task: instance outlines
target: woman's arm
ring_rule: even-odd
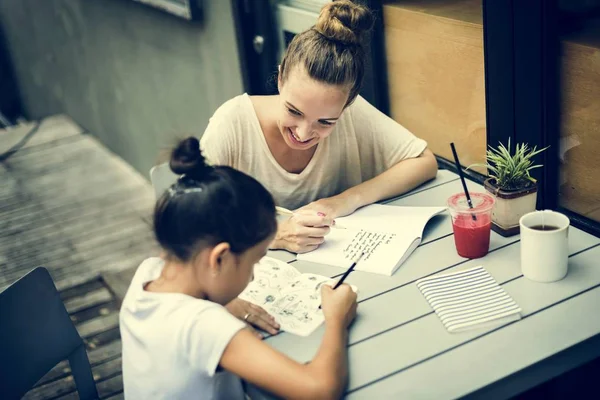
[[[349,189],[341,194],[347,199],[355,199],[356,208],[382,200],[400,195],[436,177],[438,167],[436,159],[434,155],[429,149],[427,149],[418,157],[401,161],[386,171],[370,180]]]
[[[357,209],[381,200],[394,197],[406,192],[435,177],[437,173],[437,161],[430,149],[426,149],[419,157],[403,160],[377,176],[345,191],[338,195],[328,198],[318,200],[302,208],[321,212],[332,218],[343,216],[353,213]]]
[[[351,123],[347,125],[348,133],[355,135],[359,151],[362,173],[372,178],[348,189],[338,195],[316,201],[307,206],[311,210],[324,213],[333,218],[350,214],[361,207],[388,198],[398,196],[435,177],[437,173],[437,163],[435,157],[431,151],[426,148],[427,144],[401,125],[374,107],[364,99],[359,96],[347,110]]]

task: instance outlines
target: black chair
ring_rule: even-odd
[[[63,360],[68,359],[80,399],[97,399],[98,395],[84,344],[72,322],[47,269],[39,266],[14,283],[0,294],[0,397],[4,399],[21,398],[40,379],[57,364]]]

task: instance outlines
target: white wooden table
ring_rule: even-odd
[[[426,228],[423,242],[391,278],[355,270],[346,281],[359,287],[359,302],[358,315],[350,330],[349,345],[350,379],[345,395],[351,399],[369,399],[408,398],[435,399],[465,397],[486,398],[507,398],[553,378],[600,355],[600,239],[571,226],[569,234],[569,271],[566,279],[553,283],[537,283],[524,278],[520,269],[518,235],[506,239],[492,231],[489,255],[475,261],[462,258],[456,253],[449,214],[444,214],[433,218]],[[420,278],[469,268],[482,264],[522,308],[522,320],[504,325],[458,333],[448,333],[414,284]],[[410,193],[388,203],[400,206],[443,206],[449,196],[462,190],[458,176],[442,169],[436,179]],[[321,340],[324,326],[306,338],[285,333],[266,339],[269,344],[302,363],[313,359]],[[334,277],[343,274],[343,269],[313,263],[293,261],[296,257],[286,252],[272,252],[269,254],[291,263],[302,272],[313,272]],[[266,394],[250,387],[251,398],[269,398]],[[482,186],[469,181],[469,191],[484,191]]]

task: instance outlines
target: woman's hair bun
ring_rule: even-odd
[[[172,152],[169,165],[171,170],[176,174],[183,175],[193,179],[200,179],[212,168],[206,164],[205,159],[201,153],[198,139],[194,137],[189,137],[179,142]]]
[[[331,40],[347,44],[361,45],[363,35],[371,29],[373,24],[373,15],[369,9],[361,5],[356,4],[349,0],[337,0],[327,4],[322,8],[314,29],[321,34]]]

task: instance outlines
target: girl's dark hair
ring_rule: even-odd
[[[225,242],[230,244],[232,253],[240,254],[267,238],[276,231],[275,206],[272,196],[260,183],[250,176],[227,166],[208,166],[200,150],[198,138],[190,137],[180,142],[172,152],[169,166],[173,172],[182,176],[159,198],[154,211],[154,231],[159,244],[168,252],[184,262],[191,260],[203,248]]]
[[[369,9],[363,6],[356,4],[349,0],[339,0],[328,3],[322,8],[315,26],[295,36],[286,50],[280,66],[280,79],[284,83],[290,71],[297,66],[303,66],[310,77],[320,82],[335,85],[348,85],[350,89],[349,97],[346,105],[351,104],[358,94],[364,77],[365,57],[363,46],[364,36],[371,28],[373,24],[373,16]]]

